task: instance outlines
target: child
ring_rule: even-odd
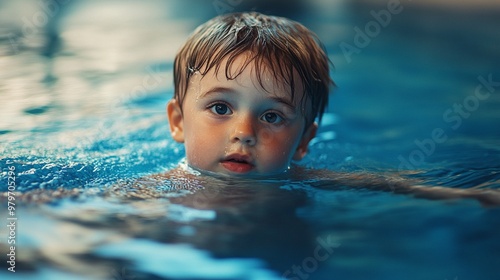
[[[198,27],[177,55],[174,64],[174,98],[166,105],[172,138],[185,146],[187,166],[200,173],[210,175],[203,178],[226,176],[240,178],[289,178],[299,180],[313,179],[318,187],[337,185],[361,186],[400,193],[409,193],[429,198],[448,198],[473,197],[488,205],[500,203],[497,191],[469,190],[419,186],[402,179],[365,174],[340,174],[327,171],[307,170],[291,165],[292,160],[300,160],[306,155],[309,142],[315,135],[318,126],[315,121],[320,120],[327,104],[330,88],[334,84],[329,75],[329,60],[323,47],[316,36],[304,26],[292,20],[253,12],[221,15]],[[159,177],[193,176],[193,172],[184,172],[179,168]]]
[[[314,137],[317,127],[315,119],[320,119],[327,103],[330,84],[328,58],[324,50],[310,31],[298,23],[284,18],[267,16],[257,13],[243,13],[220,16],[199,27],[188,40],[175,59],[174,70],[175,96],[166,106],[173,140],[185,144],[187,163],[195,169],[234,176],[256,177],[282,174],[288,170],[292,159],[299,160],[306,154],[309,141]]]

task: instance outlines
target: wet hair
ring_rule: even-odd
[[[328,101],[330,86],[335,86],[329,75],[329,67],[331,63],[322,44],[316,35],[299,23],[283,17],[270,16],[255,12],[226,14],[218,16],[199,26],[188,39],[175,58],[174,65],[174,77],[175,97],[182,106],[191,76],[198,71],[203,76],[213,68],[218,74],[222,63],[225,61],[225,74],[227,79],[236,79],[250,63],[254,63],[259,84],[264,89],[262,75],[264,69],[273,75],[276,81],[283,82],[290,87],[292,102],[295,97],[295,88],[297,75],[301,80],[304,92],[300,104],[307,125],[311,124],[316,118],[320,121]],[[248,54],[242,67],[236,71],[230,71],[232,63],[243,54]]]

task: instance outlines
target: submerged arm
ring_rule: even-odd
[[[312,180],[312,185],[319,188],[334,188],[334,186],[342,186],[391,192],[398,194],[408,194],[419,198],[448,200],[449,199],[461,199],[465,198],[478,200],[484,206],[500,206],[500,191],[493,189],[465,189],[435,186],[429,186],[423,185],[416,180],[407,179],[396,175],[380,175],[369,173],[344,173],[325,170],[308,170],[303,173],[308,173],[308,177]]]

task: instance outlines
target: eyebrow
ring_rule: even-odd
[[[232,93],[236,92],[235,90],[230,88],[224,87],[222,87],[216,86],[203,93],[202,93],[201,97],[204,97],[211,94],[218,93]]]
[[[295,113],[297,109],[295,105],[289,100],[284,98],[278,97],[272,97],[271,99],[275,100],[275,101],[284,105],[290,109]]]
[[[201,97],[205,97],[205,96],[217,93],[237,93],[238,91],[231,88],[225,87],[215,86],[202,94]],[[280,103],[291,109],[294,112],[296,112],[296,107],[291,100],[285,98],[279,97],[271,97],[269,98],[275,101],[275,102]]]

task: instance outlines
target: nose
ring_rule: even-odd
[[[257,141],[254,124],[253,123],[250,117],[243,117],[237,121],[235,125],[234,130],[231,136],[231,141],[234,142],[240,142],[244,145],[253,146],[255,145]]]

